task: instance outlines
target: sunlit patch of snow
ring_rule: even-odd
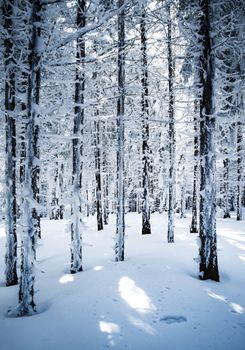
[[[238,304],[233,302],[229,302],[224,296],[220,295],[217,294],[209,290],[207,290],[209,296],[220,301],[222,301],[227,304],[231,307],[231,311],[235,313],[242,314],[244,313],[244,308],[242,306]]]
[[[240,314],[243,314],[244,312],[244,308],[240,305],[236,303],[231,302],[230,305],[232,309],[232,313],[233,312]]]
[[[153,329],[149,324],[148,324],[139,318],[134,317],[130,316],[128,317],[130,318],[128,318],[131,323],[139,329],[151,335],[154,335],[155,333],[154,327]]]
[[[231,239],[226,239],[228,243],[229,243],[238,248],[238,249],[245,250],[245,245],[240,243],[235,240]]]
[[[4,227],[0,227],[0,237],[5,237],[5,228]]]
[[[185,234],[179,234],[178,236],[178,240],[179,239],[183,241],[186,240],[190,240],[190,238]]]
[[[225,297],[221,295],[219,295],[209,290],[207,291],[209,296],[215,299],[225,302],[227,301]]]
[[[127,277],[122,277],[119,282],[118,286],[120,295],[129,305],[131,307],[141,313],[148,313],[153,311],[156,309],[147,295],[144,290],[136,286],[135,281]]]
[[[64,284],[69,283],[74,281],[74,277],[72,275],[67,274],[63,275],[59,280],[59,283]]]
[[[103,269],[105,267],[103,266],[96,266],[92,269],[95,271],[99,271]]]
[[[118,333],[120,332],[120,328],[117,324],[110,322],[101,321],[100,320],[99,325],[101,332],[107,333],[110,334],[114,333]]]
[[[239,259],[245,262],[245,256],[239,255],[239,257],[238,255]]]

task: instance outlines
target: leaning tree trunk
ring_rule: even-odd
[[[5,273],[6,277],[6,286],[16,285],[18,283],[17,270],[17,235],[16,228],[17,210],[16,187],[16,126],[14,112],[15,114],[15,65],[14,56],[13,33],[13,25],[12,20],[13,12],[13,5],[12,1],[4,1],[3,6],[3,13],[5,21],[4,25],[6,32],[6,37],[4,41],[5,55],[4,53],[5,63],[5,110],[6,132],[6,160],[5,165],[6,187],[6,253],[5,257],[6,267]]]
[[[199,134],[197,118],[197,113],[199,110],[199,103],[196,99],[195,101],[194,120],[194,158],[193,179],[193,185],[192,206],[192,218],[191,222],[190,233],[197,233],[198,231],[198,206],[197,195],[198,189],[199,159]]]
[[[75,86],[75,105],[74,126],[73,131],[74,135],[73,142],[73,156],[72,179],[72,194],[71,217],[71,273],[79,272],[83,270],[82,265],[82,247],[81,243],[82,225],[82,201],[81,197],[83,164],[82,159],[83,149],[82,140],[84,120],[84,103],[85,81],[84,65],[85,51],[85,41],[83,37],[77,39],[77,48],[76,61],[77,65],[76,69]],[[86,7],[85,0],[78,0],[77,5],[77,24],[78,28],[85,27],[85,9]],[[80,71],[82,66],[82,72]]]
[[[124,11],[120,11],[118,15],[118,89],[117,112],[117,181],[117,214],[116,233],[115,256],[115,261],[124,261],[124,247],[125,225],[125,208],[124,201],[125,203],[124,192],[124,115],[125,93],[125,34],[124,15]],[[124,0],[118,0],[118,4],[119,8],[124,5]]]
[[[204,280],[209,279],[219,281],[216,234],[216,200],[215,177],[215,123],[213,94],[214,68],[211,37],[210,16],[210,0],[200,0],[201,9],[200,28],[201,51],[199,73],[201,89],[202,89],[200,103],[200,155],[201,159],[200,170],[200,226],[199,230],[200,244],[200,248],[199,252],[200,256],[200,272],[199,277]]]
[[[150,183],[149,162],[149,121],[148,123],[149,115],[149,104],[148,100],[149,96],[148,83],[148,77],[147,54],[147,42],[145,24],[145,16],[146,18],[145,7],[142,10],[140,26],[141,40],[141,49],[142,71],[141,81],[142,87],[142,95],[141,99],[142,113],[143,126],[142,127],[142,135],[143,143],[142,141],[143,164],[143,171],[142,182],[143,186],[142,205],[142,234],[151,234],[150,217],[150,208],[149,187]]]
[[[169,108],[168,112],[169,118],[169,192],[168,197],[169,195],[168,218],[168,231],[167,235],[169,243],[174,242],[174,218],[175,196],[175,151],[176,147],[175,142],[175,129],[174,106],[174,88],[173,84],[174,78],[174,68],[172,46],[172,30],[171,9],[169,4],[168,7],[168,13],[167,36],[167,47],[168,69],[168,77],[169,99]]]

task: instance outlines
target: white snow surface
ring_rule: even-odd
[[[195,234],[189,234],[190,216],[184,219],[176,218],[175,232],[175,243],[167,243],[167,214],[153,214],[151,218],[152,235],[141,236],[141,215],[131,213],[126,215],[126,237],[125,252],[126,260],[122,262],[114,262],[113,252],[115,231],[115,216],[110,216],[110,223],[103,231],[97,232],[95,217],[89,218],[84,228],[83,241],[83,263],[84,271],[74,275],[69,274],[70,256],[70,235],[67,231],[67,221],[42,221],[43,238],[40,240],[37,252],[36,287],[36,295],[35,299],[39,313],[31,317],[17,318],[6,317],[9,308],[17,305],[18,295],[18,286],[4,287],[4,259],[5,245],[4,223],[0,228],[0,350],[99,350],[105,349],[158,350],[245,350],[245,221],[238,222],[234,219],[218,219],[218,254],[221,282],[203,281],[198,280],[198,265],[195,259],[198,255],[197,239]]]

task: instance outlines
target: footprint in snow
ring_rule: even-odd
[[[178,323],[187,322],[187,318],[183,316],[169,315],[167,316],[165,316],[160,319],[160,322],[165,322],[163,323],[169,324]]]

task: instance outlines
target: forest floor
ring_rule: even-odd
[[[4,229],[2,224],[0,228],[0,350],[102,350],[108,348],[118,350],[232,350],[245,350],[245,221],[237,222],[233,219],[218,219],[218,251],[221,282],[203,281],[198,280],[198,248],[196,235],[189,233],[190,216],[185,219],[176,218],[176,232],[175,243],[168,244],[166,240],[167,219],[165,214],[153,214],[151,219],[152,223],[152,235],[142,236],[140,232],[141,216],[136,214],[126,214],[126,228],[125,261],[119,263],[113,262],[113,238],[115,230],[115,216],[110,217],[110,223],[103,231],[97,232],[95,217],[89,218],[84,228],[83,249],[84,271],[75,275],[69,275],[69,265],[70,257],[69,244],[70,238],[67,221],[42,221],[43,237],[40,241],[37,253],[36,302],[39,313],[31,317],[17,318],[6,317],[8,309],[16,305],[18,296],[18,286],[4,287]]]

